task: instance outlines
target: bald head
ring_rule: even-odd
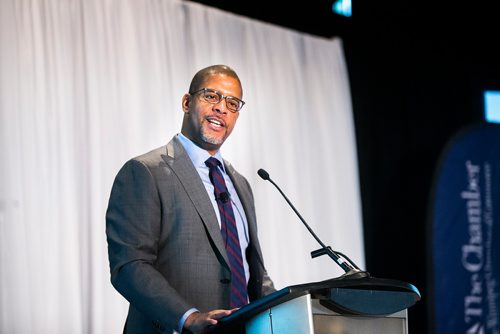
[[[204,83],[208,81],[212,77],[218,75],[222,75],[230,77],[236,79],[239,83],[241,88],[241,81],[236,73],[233,69],[226,65],[214,65],[207,67],[200,70],[195,74],[192,80],[189,88],[189,92],[193,93],[203,88]]]

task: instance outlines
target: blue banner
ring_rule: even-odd
[[[499,306],[500,253],[500,125],[492,124],[477,124],[458,133],[449,144],[442,156],[436,176],[433,193],[432,228],[432,259],[433,323],[436,334],[487,334],[491,333],[500,334]]]

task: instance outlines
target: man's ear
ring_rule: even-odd
[[[189,112],[189,108],[191,101],[191,95],[189,94],[184,94],[184,96],[182,98],[182,109],[184,113],[188,114]]]

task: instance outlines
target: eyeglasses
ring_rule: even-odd
[[[202,92],[201,97],[207,102],[211,104],[215,104],[219,103],[223,99],[225,99],[227,109],[234,113],[239,112],[245,103],[245,102],[235,97],[231,96],[226,96],[215,90],[208,88],[203,88],[195,92],[189,94],[193,95]]]

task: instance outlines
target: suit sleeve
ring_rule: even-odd
[[[161,227],[161,205],[156,183],[148,168],[142,162],[131,160],[122,167],[116,178],[111,193],[106,216],[106,229],[111,277],[111,281],[114,287],[130,302],[131,306],[137,309],[157,327],[176,328],[179,320],[186,311],[192,307],[171,287],[166,279],[155,267],[158,251],[158,245]]]

